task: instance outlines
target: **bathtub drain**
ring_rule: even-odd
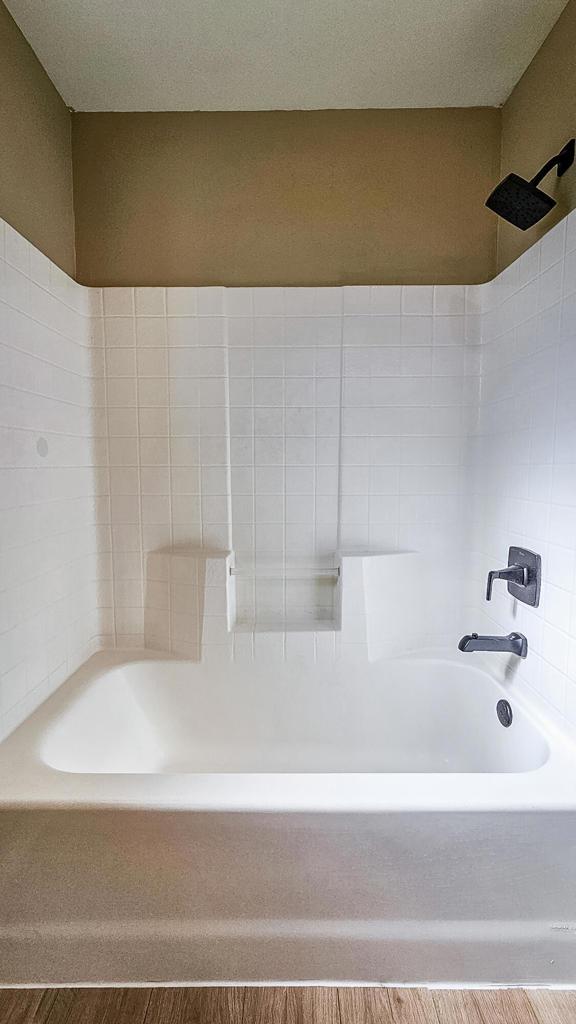
[[[497,715],[500,722],[503,727],[507,728],[512,724],[513,714],[511,706],[507,700],[502,699],[497,702],[496,709]]]

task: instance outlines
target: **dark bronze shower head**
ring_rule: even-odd
[[[527,230],[537,223],[557,205],[555,200],[537,187],[546,174],[556,166],[558,177],[562,176],[574,162],[575,150],[575,140],[571,139],[558,154],[549,160],[533,178],[529,181],[514,173],[507,175],[495,188],[486,201],[486,206],[507,221],[522,230]]]

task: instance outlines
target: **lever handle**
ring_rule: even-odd
[[[524,566],[516,565],[512,565],[503,569],[490,571],[488,574],[486,594],[486,600],[490,602],[492,595],[493,583],[495,579],[503,579],[507,581],[523,587],[527,585],[528,579],[528,569]]]

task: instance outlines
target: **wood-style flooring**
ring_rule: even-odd
[[[224,988],[175,988],[0,990],[0,1024],[571,1024],[576,1021],[576,992],[513,989],[505,990],[445,990],[331,987],[265,988],[228,987]]]

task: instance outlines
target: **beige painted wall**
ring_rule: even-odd
[[[4,5],[0,0],[0,216],[9,223],[68,273],[73,274],[75,269],[73,200],[70,113]]]
[[[529,176],[576,131],[576,0],[571,1],[500,113],[494,109],[382,110],[228,113],[77,114],[72,117],[78,278],[89,284],[313,284],[483,281],[511,262],[576,205],[576,169],[559,181],[553,174],[544,185],[558,200],[558,208],[537,227],[523,234],[485,211],[483,201],[497,178],[511,170]],[[0,215],[72,275],[75,267],[70,113],[0,0]]]
[[[570,138],[576,136],[576,0],[571,0],[504,106],[502,114],[502,176],[512,171],[529,178]],[[538,225],[525,233],[499,221],[498,264],[500,269],[508,265],[570,211],[576,207],[576,165],[559,180],[554,173],[545,179],[541,187],[559,201],[557,208]]]
[[[496,231],[493,215],[484,209],[484,200],[499,174],[500,112],[490,108],[460,109],[197,113],[80,113],[73,115],[73,146],[78,279],[90,285],[174,285],[197,284],[256,285],[326,285],[376,283],[483,282],[495,273]]]

